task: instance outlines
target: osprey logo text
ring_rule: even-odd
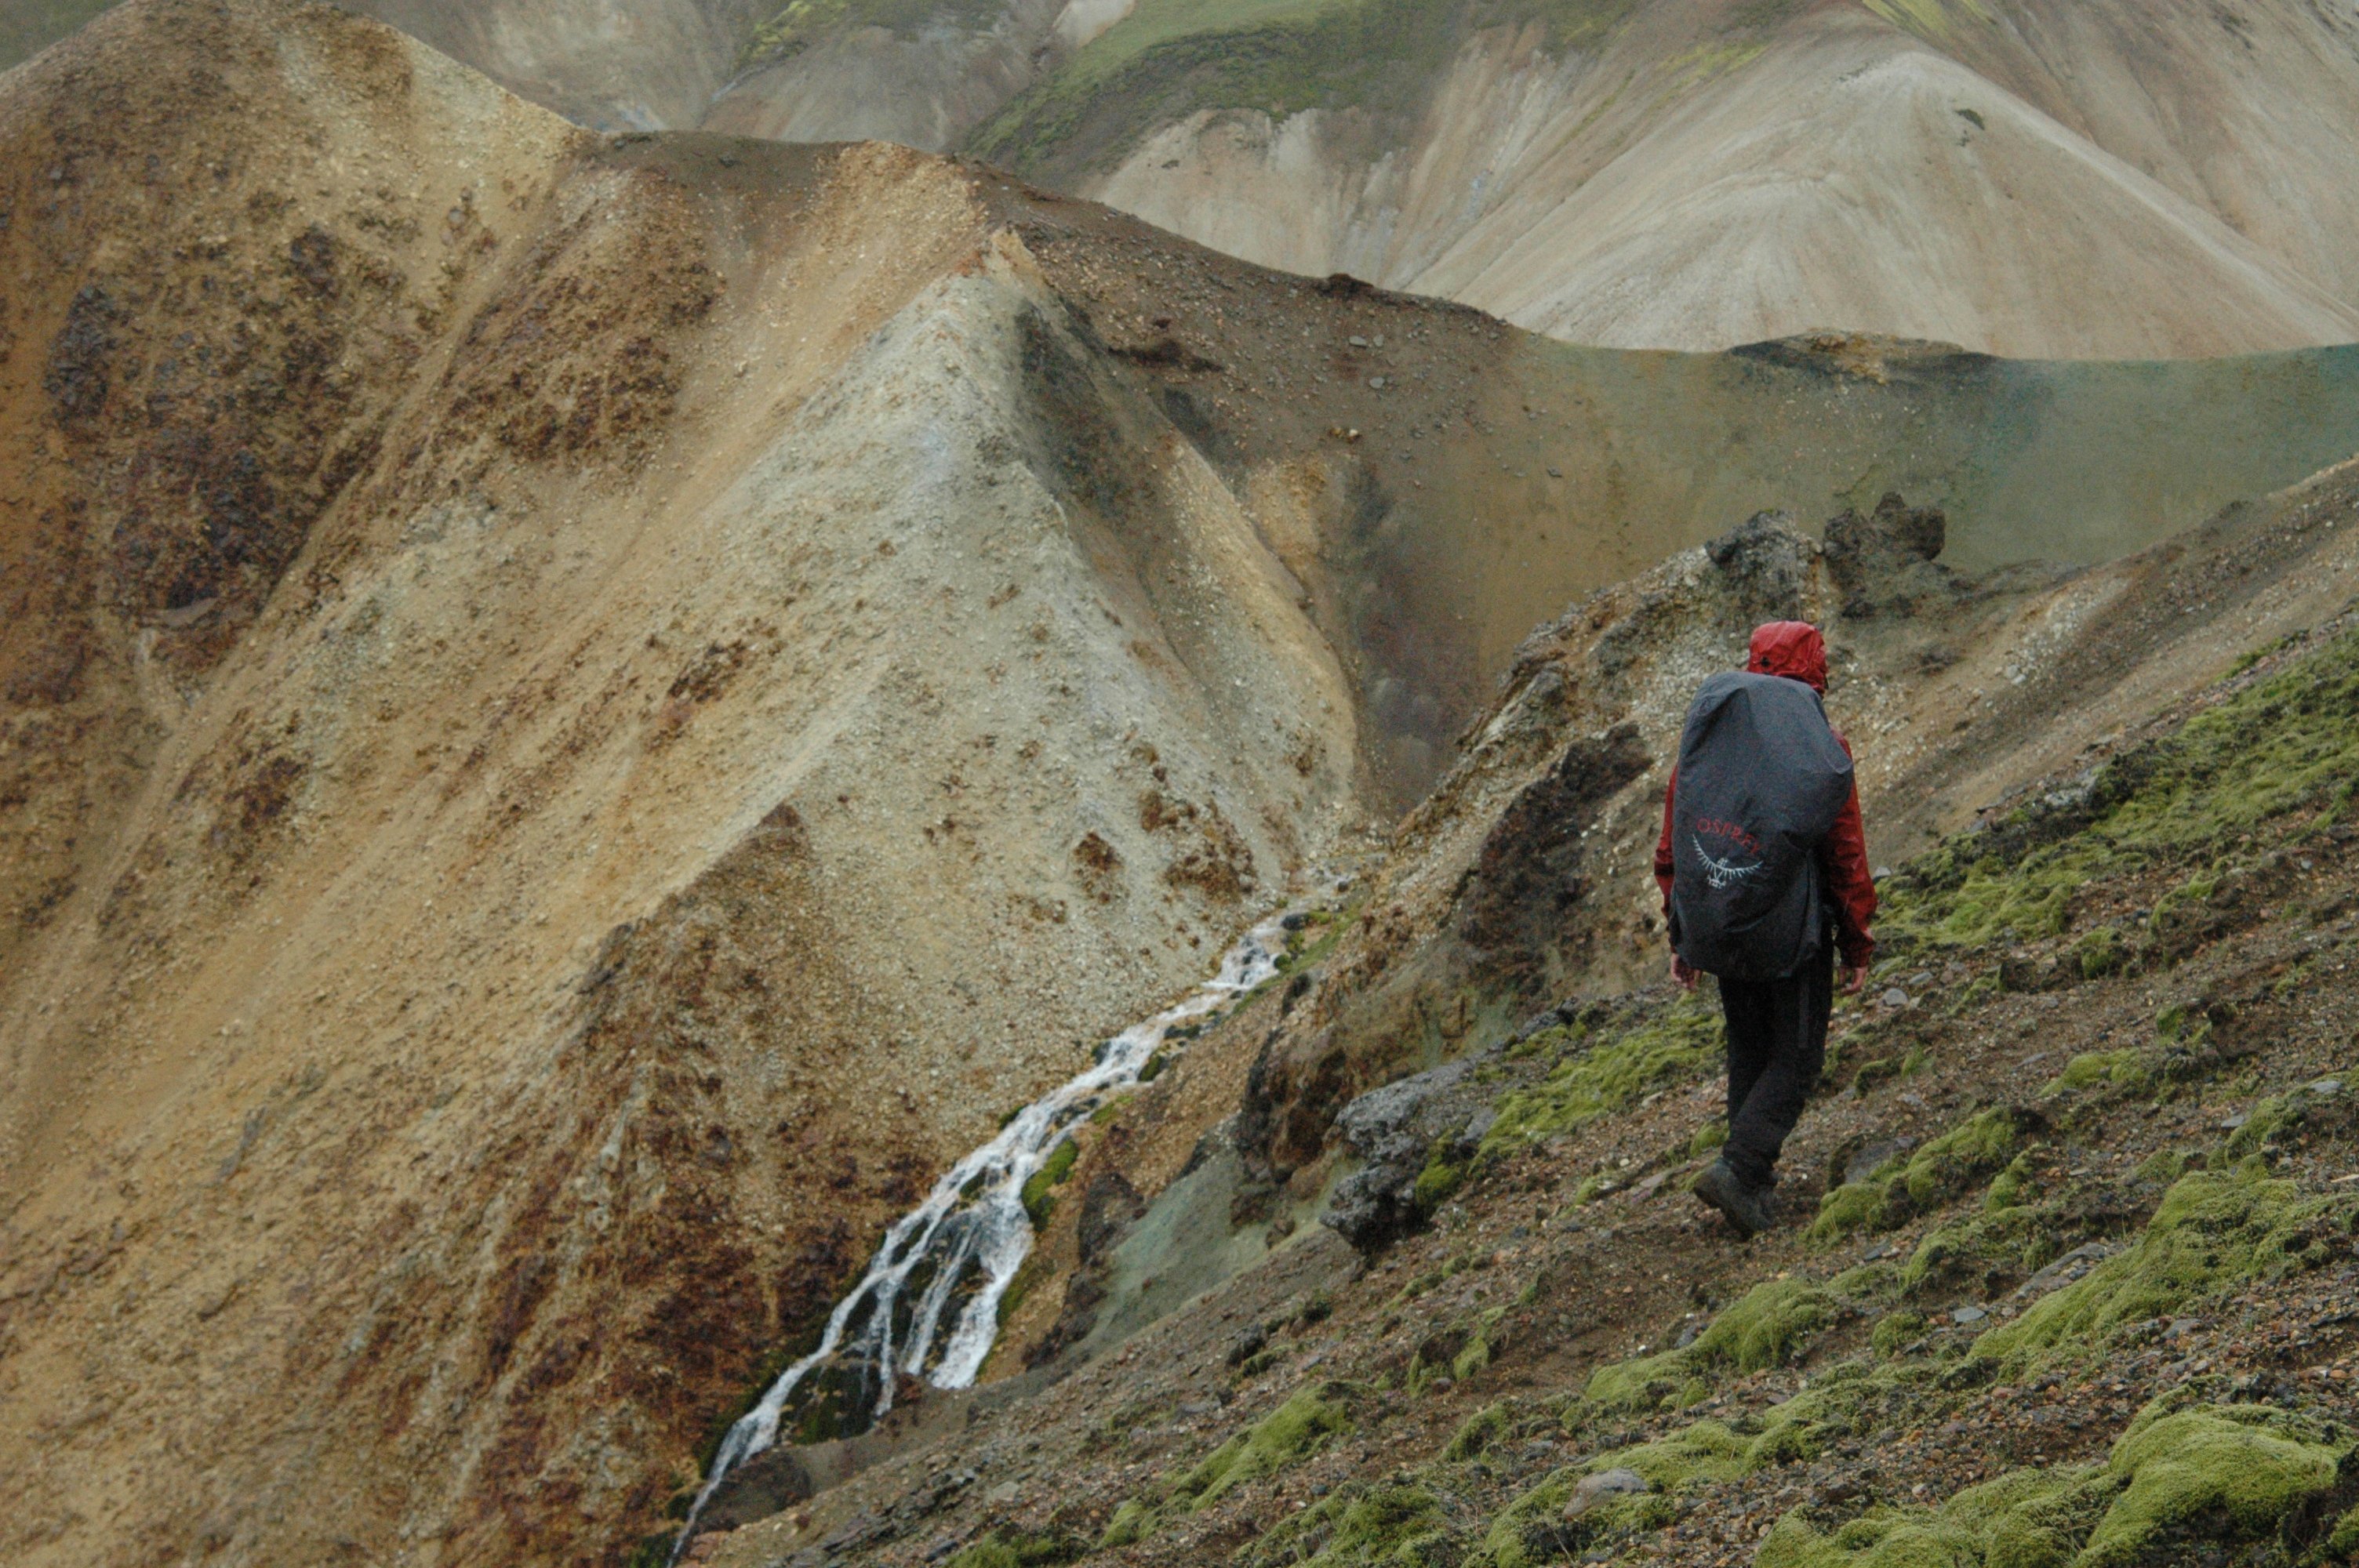
[[[1715,890],[1750,880],[1764,869],[1761,865],[1739,865],[1715,858],[1706,850],[1701,839],[1690,834],[1691,840],[1705,869],[1709,885]]]

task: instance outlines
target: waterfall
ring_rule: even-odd
[[[937,1181],[925,1201],[894,1223],[858,1283],[835,1305],[815,1349],[786,1368],[725,1436],[674,1547],[673,1561],[684,1551],[710,1498],[735,1467],[775,1444],[783,1413],[800,1385],[817,1369],[840,1357],[875,1381],[874,1416],[890,1411],[897,1375],[922,1377],[939,1389],[971,1387],[996,1339],[998,1304],[1032,1248],[1034,1234],[1022,1190],[1079,1122],[1121,1089],[1133,1086],[1173,1033],[1277,976],[1292,914],[1283,913],[1253,927],[1224,955],[1216,974],[1175,1005],[1127,1028],[1099,1048],[1093,1067],[1024,1108],[991,1141],[962,1158]],[[916,1299],[902,1312],[912,1281],[919,1282]]]

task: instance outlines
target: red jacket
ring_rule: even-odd
[[[1871,927],[1877,902],[1866,852],[1863,820],[1855,787],[1819,850],[1837,916],[1838,944],[1845,967],[1864,967],[1871,961],[1875,945]],[[1818,629],[1805,622],[1783,622],[1764,624],[1752,636],[1748,670],[1799,680],[1824,694],[1827,675],[1825,647]],[[1675,767],[1666,789],[1663,829],[1656,850],[1655,873],[1668,915],[1674,871],[1672,818],[1678,774]],[[1838,730],[1836,738],[1850,755],[1849,744]]]

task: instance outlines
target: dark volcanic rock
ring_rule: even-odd
[[[1416,1198],[1418,1178],[1436,1152],[1455,1158],[1471,1153],[1489,1122],[1487,1098],[1472,1080],[1474,1059],[1464,1058],[1364,1093],[1346,1105],[1335,1119],[1335,1127],[1348,1147],[1365,1162],[1362,1169],[1338,1184],[1321,1221],[1363,1252],[1377,1251],[1417,1228],[1426,1218]]]
[[[703,1530],[724,1530],[775,1515],[811,1497],[815,1489],[812,1476],[791,1445],[781,1444],[759,1454],[732,1471],[709,1502],[699,1522]]]
[[[1880,615],[1914,613],[1954,596],[1960,584],[1952,572],[1934,563],[1946,545],[1946,516],[1939,508],[1910,508],[1897,492],[1887,492],[1868,516],[1849,509],[1827,523],[1823,552],[1829,573],[1843,596],[1843,614],[1851,619],[1871,619]]]

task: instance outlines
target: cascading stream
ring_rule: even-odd
[[[938,1389],[971,1387],[995,1341],[999,1302],[1033,1247],[1034,1232],[1021,1193],[1074,1125],[1102,1105],[1110,1093],[1132,1086],[1174,1033],[1277,975],[1291,913],[1282,913],[1253,927],[1224,955],[1217,973],[1178,1004],[1125,1030],[1099,1049],[1093,1067],[1020,1110],[990,1141],[967,1155],[939,1179],[924,1202],[891,1226],[861,1281],[833,1308],[817,1347],[786,1369],[725,1436],[674,1547],[676,1563],[711,1498],[735,1467],[775,1444],[783,1414],[799,1389],[816,1369],[839,1359],[874,1381],[875,1416],[890,1410],[897,1375],[923,1377]],[[923,1282],[905,1317],[904,1297],[914,1278]],[[956,1320],[945,1337],[942,1325],[954,1312]]]

